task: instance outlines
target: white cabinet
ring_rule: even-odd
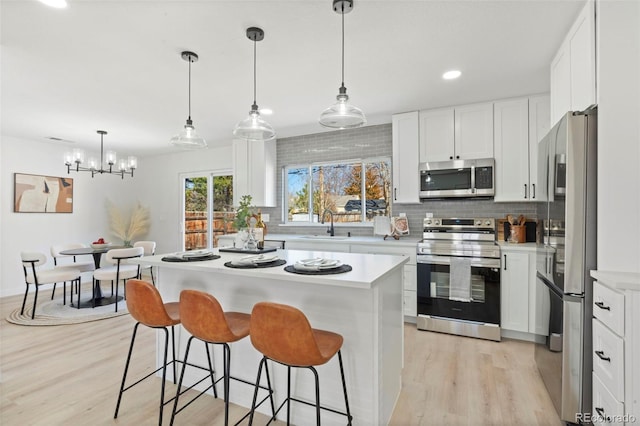
[[[536,278],[536,244],[515,244],[501,243],[501,250],[502,261],[501,270],[501,327],[503,331],[519,332],[506,336],[528,340],[537,340],[535,335],[542,336],[548,335],[549,296],[544,287],[538,285]]]
[[[406,317],[417,318],[417,276],[416,253],[415,247],[391,247],[382,243],[381,245],[361,244],[351,244],[350,249],[352,253],[380,254],[397,255],[408,257],[409,261],[404,265],[403,274],[404,306],[404,314]]]
[[[454,140],[455,136],[454,129],[454,108],[445,108],[441,109],[420,111],[419,115],[420,129],[420,162],[449,160],[453,155],[455,151]]]
[[[490,158],[494,157],[493,136],[493,103],[474,104],[442,109],[420,111],[420,162],[443,161],[458,159],[469,159]]]
[[[502,254],[501,283],[501,328],[508,330],[527,332],[529,331],[529,254],[521,252],[505,252],[503,249]]]
[[[529,178],[529,107],[527,97],[494,103],[494,128],[495,174],[496,190],[494,201],[498,202],[507,201],[529,201],[533,193]]]
[[[494,146],[496,166],[496,192],[494,201],[501,202],[539,201],[539,188],[537,180],[537,143],[547,132],[549,128],[549,98],[546,94],[527,98],[520,98],[494,102]]]
[[[593,424],[635,424],[640,418],[640,342],[640,274],[592,271],[591,275],[598,280],[593,283],[593,335],[592,346],[593,368],[593,383],[592,418]]]
[[[596,44],[595,27],[595,0],[588,0],[572,26],[551,63],[550,70],[551,96],[551,119],[554,124],[569,110],[583,110],[596,102],[596,72],[595,49]]]
[[[234,206],[238,206],[240,198],[244,195],[252,195],[252,205],[262,207],[276,207],[276,162],[277,158],[276,151],[276,140],[264,141],[259,142],[242,140],[233,140],[233,184]]]
[[[396,203],[419,203],[419,170],[418,166],[419,158],[419,132],[418,111],[392,115],[392,168],[393,190],[393,201]]]
[[[455,107],[455,159],[469,159],[490,158],[494,157],[493,144],[493,102]]]

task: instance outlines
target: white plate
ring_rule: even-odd
[[[331,259],[317,258],[313,258],[311,259],[304,259],[297,262],[303,265],[308,266],[332,267],[335,267],[336,263],[337,264],[341,262],[339,260]]]
[[[338,268],[343,265],[340,261],[336,260],[331,260],[331,262],[326,264],[313,263],[309,264],[305,264],[301,262],[297,262],[293,265],[296,270],[307,271],[317,271],[334,269]]]
[[[257,264],[268,263],[273,262],[279,259],[277,255],[267,255],[261,254],[259,255],[246,256],[239,259],[233,260],[231,263],[234,265],[239,265],[244,266],[248,265]]]
[[[177,254],[179,255],[183,258],[191,258],[206,257],[210,256],[214,253],[213,252],[206,250],[201,250],[197,251],[191,251]]]

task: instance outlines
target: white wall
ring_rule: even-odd
[[[640,2],[636,0],[614,1],[602,0],[597,3],[598,37],[598,157],[598,269],[631,272],[640,272],[640,227],[637,223],[640,219]]]
[[[208,149],[200,151],[181,151],[174,154],[154,157],[144,159],[144,165],[140,165],[141,170],[136,180],[143,190],[138,197],[144,205],[150,207],[152,219],[152,223],[149,238],[157,242],[156,253],[174,252],[181,249],[182,237],[181,223],[182,215],[180,202],[183,190],[180,173],[203,172],[232,172],[232,152],[231,145],[225,147]]]
[[[110,234],[105,203],[107,198],[129,210],[138,201],[151,210],[151,229],[146,238],[158,241],[158,252],[176,251],[180,244],[180,191],[179,174],[188,171],[230,170],[231,164],[231,148],[227,147],[195,152],[180,152],[170,155],[139,159],[139,167],[134,178],[127,177],[123,180],[116,176],[102,175],[92,179],[89,173],[73,173],[68,176],[74,179],[74,212],[69,214],[13,213],[13,173],[19,173],[66,176],[66,170],[61,157],[68,147],[63,144],[29,141],[3,136],[0,146],[0,197],[2,208],[0,216],[0,297],[24,292],[25,286],[23,272],[19,259],[19,252],[23,250],[38,250],[49,254],[50,245],[68,242],[89,243],[100,237],[119,243],[118,239]]]

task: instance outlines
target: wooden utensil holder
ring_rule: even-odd
[[[524,225],[511,225],[510,242],[517,243],[525,243],[526,241],[526,226]]]

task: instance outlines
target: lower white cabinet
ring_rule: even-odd
[[[525,252],[509,252],[502,249],[501,284],[501,328],[514,331],[529,332],[529,254]]]
[[[545,336],[549,333],[545,320],[548,316],[548,295],[545,294],[544,289],[537,285],[536,274],[536,244],[517,244],[501,243],[501,329],[528,334],[530,339],[534,335]]]
[[[637,424],[640,420],[640,345],[640,274],[592,271],[591,275],[595,278],[593,293],[593,338],[592,345],[593,367],[593,385],[591,421],[595,424],[613,424],[626,425]]]
[[[404,247],[390,247],[384,243],[378,246],[369,244],[350,244],[350,251],[353,253],[381,254],[406,256],[410,260],[404,265],[403,276],[404,302],[404,316],[413,318],[417,317],[417,276],[416,253],[415,246]]]

